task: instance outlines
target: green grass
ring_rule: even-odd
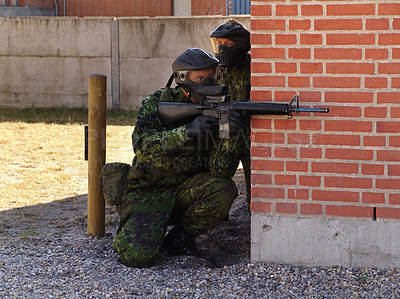
[[[65,124],[69,123],[87,124],[88,120],[88,109],[84,108],[55,108],[53,109],[37,108],[11,109],[5,108],[0,108],[0,122],[15,122],[38,123],[42,122],[46,123]],[[107,110],[107,125],[132,125],[135,123],[137,112],[133,111]]]

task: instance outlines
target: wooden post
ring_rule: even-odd
[[[99,74],[93,74],[89,77],[88,128],[88,204],[87,227],[87,232],[88,236],[105,236],[105,202],[100,184],[100,173],[102,168],[105,164],[106,148],[106,98],[107,76]]]

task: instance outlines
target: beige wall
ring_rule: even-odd
[[[208,33],[226,19],[226,17],[183,17],[131,18],[35,18],[0,18],[0,107],[87,107],[87,82],[90,74],[99,73],[107,75],[107,100],[109,108],[120,102],[121,109],[136,109],[147,95],[165,85],[172,71],[171,65],[175,58],[187,48],[196,47],[211,51]],[[249,29],[250,16],[237,16],[236,19],[240,21]]]

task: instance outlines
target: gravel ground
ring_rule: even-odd
[[[111,248],[112,240],[118,224],[118,216],[112,208],[106,209],[106,236],[102,238],[87,237],[85,212],[87,196],[82,196],[36,206],[4,211],[0,211],[0,298],[143,298],[287,298],[400,298],[400,268],[389,269],[328,267],[308,267],[280,264],[262,263],[254,264],[250,263],[250,217],[247,211],[243,191],[231,210],[229,219],[211,231],[199,237],[196,241],[202,257],[170,257],[163,253],[155,266],[145,269],[130,268],[123,265]],[[242,190],[243,190],[242,175],[236,177]]]

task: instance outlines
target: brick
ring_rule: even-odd
[[[271,5],[251,5],[250,7],[251,15],[254,16],[271,16]]]
[[[304,48],[293,48],[289,49],[289,58],[292,59],[309,59],[311,54],[310,49]]]
[[[377,93],[377,100],[378,104],[386,104],[390,103],[395,104],[399,104],[400,102],[400,92],[381,92]]]
[[[275,101],[284,102],[284,103],[288,103],[290,100],[295,94],[293,91],[275,91]]]
[[[272,69],[271,63],[259,62],[252,62],[251,65],[251,71],[254,73],[271,73]]]
[[[345,191],[340,191],[320,190],[313,190],[312,193],[312,200],[315,201],[324,201],[343,202],[359,202],[359,192]]]
[[[387,78],[371,77],[369,78],[365,78],[365,87],[368,88],[378,89],[387,88],[388,86]]]
[[[298,76],[289,76],[288,79],[288,87],[310,87],[310,77]]]
[[[391,107],[390,114],[391,118],[400,118],[400,107]]]
[[[385,194],[383,193],[363,192],[365,193],[362,193],[362,201],[363,203],[372,204],[384,204],[385,202]]]
[[[296,121],[294,121],[291,119],[275,119],[274,122],[274,126],[275,130],[296,130]]]
[[[330,30],[342,30],[340,31],[349,30],[362,30],[363,26],[362,21],[361,19],[316,19],[314,22],[314,29],[317,30],[325,31]]]
[[[271,44],[272,43],[272,39],[271,34],[252,34],[250,38],[251,38],[251,44],[254,45],[260,44],[261,45]]]
[[[400,45],[400,33],[380,33],[378,36],[378,45],[386,45],[390,46],[395,45]]]
[[[372,188],[372,179],[368,178],[352,177],[347,177],[341,176],[343,177],[324,177],[325,187],[350,188],[356,188],[367,189]]]
[[[388,175],[391,176],[400,176],[400,165],[388,165]]]
[[[361,112],[361,107],[357,106],[358,107],[345,106],[347,107],[339,106],[330,106],[330,111],[328,115],[330,119],[332,116],[345,117],[349,117],[360,118],[361,116],[362,110]]]
[[[267,212],[271,212],[271,202],[260,202],[252,201],[250,207],[251,212],[263,212],[263,213]]]
[[[322,39],[322,35],[320,34],[301,34],[300,37],[300,43],[303,45],[321,45],[323,41]]]
[[[400,205],[400,194],[389,194],[389,204],[394,205]]]
[[[255,118],[253,117],[251,121],[252,128],[257,129],[271,129],[272,127],[272,121],[271,119],[259,118]]]
[[[252,146],[250,150],[251,152],[251,156],[254,157],[271,157],[271,147],[267,146]]]
[[[335,16],[354,15],[375,15],[375,5],[373,4],[328,4],[327,7],[327,15],[330,16]]]
[[[356,135],[345,135],[325,134],[316,134],[312,136],[312,144],[317,145],[334,145],[353,146],[360,146],[360,136]]]
[[[306,162],[291,161],[287,161],[286,164],[286,171],[301,172],[307,172],[308,170],[308,163]]]
[[[344,62],[342,63],[326,63],[326,73],[341,74],[373,74],[374,72],[374,64],[372,63],[356,63]]]
[[[252,19],[251,22],[251,30],[284,30],[285,28],[285,20],[276,19],[260,20],[256,19]]]
[[[323,6],[321,5],[302,5],[301,8],[301,15],[306,16],[313,16],[322,15],[323,13]]]
[[[266,184],[271,185],[272,183],[272,175],[268,174],[252,173],[251,178],[251,182],[254,184],[259,184],[261,185]]]
[[[321,121],[317,120],[309,120],[301,119],[299,120],[300,126],[300,130],[305,130],[318,131],[322,129]]]
[[[327,42],[327,45],[374,45],[375,43],[375,35],[373,34],[365,34],[361,33],[357,34],[356,33],[352,34],[327,34],[326,38]]]
[[[251,191],[253,199],[254,198],[263,198],[280,199],[284,199],[284,189],[280,188],[268,187],[252,187],[252,191]]]
[[[309,20],[296,20],[290,19],[289,22],[289,30],[310,30],[311,28],[311,21]]]
[[[392,88],[400,88],[400,78],[392,78],[391,80],[391,84]]]
[[[377,160],[380,161],[400,161],[400,152],[397,150],[378,150],[377,153]]]
[[[298,12],[297,5],[277,5],[276,8],[276,16],[297,16],[298,14]]]
[[[394,147],[400,147],[400,137],[396,136],[389,136],[389,146]]]
[[[394,219],[400,219],[400,209],[398,208],[381,207],[377,207],[376,210],[376,215],[377,219],[381,218]]]
[[[312,73],[321,74],[323,71],[323,64],[321,63],[315,63],[301,62],[300,65],[300,70],[302,74],[314,74]]]
[[[385,147],[386,145],[386,140],[385,136],[364,136],[363,139],[363,146],[376,146]]]
[[[372,132],[373,126],[372,127],[372,122],[366,121],[356,121],[326,120],[325,123],[325,131],[334,131],[355,132]]]
[[[296,176],[294,175],[286,175],[276,174],[275,177],[275,186],[280,185],[296,185]]]
[[[251,101],[256,101],[271,102],[272,100],[272,91],[270,90],[251,90],[251,95],[250,93]],[[253,116],[252,119],[253,119],[259,116]]]
[[[376,131],[379,133],[400,133],[400,122],[382,121],[377,121],[376,126]]]
[[[292,214],[297,213],[297,204],[293,203],[285,203],[279,202],[277,203],[276,204],[276,212],[279,213]]]
[[[279,158],[296,158],[297,153],[297,149],[296,148],[280,147],[276,147],[274,151],[274,157]]]
[[[296,73],[297,71],[297,64],[292,62],[276,62],[275,65],[275,71],[278,73]]]
[[[325,48],[318,48],[314,50],[314,58],[317,59],[343,59],[360,60],[362,57],[362,50],[357,48],[351,49],[343,49],[329,48],[323,47]]]
[[[300,91],[299,96],[301,103],[306,102],[321,102],[321,92],[319,91]]]
[[[328,205],[325,208],[326,215],[331,216],[353,217],[359,217],[370,218],[372,219],[374,214],[373,209],[372,207],[349,206],[344,206]]]
[[[376,188],[379,189],[388,189],[399,190],[400,188],[400,179],[376,179]]]
[[[360,88],[361,80],[360,78],[354,77],[330,77],[326,76],[328,77],[314,77],[313,82],[313,87],[320,88]]]
[[[296,44],[297,42],[297,36],[294,34],[276,34],[275,37],[275,44],[278,45],[287,45]]]
[[[299,185],[302,186],[316,187],[320,187],[321,185],[321,177],[319,176],[310,176],[300,175],[299,178]]]
[[[288,198],[290,199],[303,200],[307,200],[309,197],[309,190],[307,189],[301,189],[298,188],[294,189],[288,189]]]
[[[365,59],[384,60],[389,58],[389,51],[386,49],[365,49]]]
[[[322,215],[323,213],[323,209],[322,205],[318,204],[301,204],[300,207],[300,213],[306,215]]]
[[[263,143],[275,143],[280,144],[284,143],[285,137],[285,135],[281,133],[276,133],[258,132],[252,132],[251,136],[251,140],[252,142]]]
[[[284,163],[281,161],[261,160],[257,160],[253,159],[251,162],[251,169],[253,170],[257,170],[276,171],[283,171],[284,167]]]
[[[381,3],[379,4],[378,5],[378,14],[381,15],[399,15],[400,13],[400,4],[396,3],[386,4]]]
[[[300,151],[300,158],[304,159],[307,158],[313,159],[317,159],[322,157],[322,149],[318,148],[301,148]]]
[[[297,134],[291,133],[287,135],[288,140],[288,144],[309,144],[309,135],[307,134]]]
[[[362,164],[361,167],[361,173],[364,175],[384,175],[385,168],[384,165],[376,164]]]
[[[366,29],[369,30],[388,30],[389,28],[389,19],[367,19],[366,22]]]
[[[260,58],[279,59],[284,59],[285,57],[285,50],[280,48],[252,48],[252,58]]]
[[[395,29],[400,29],[400,19],[393,19],[392,25],[393,23],[393,29],[397,30]]]
[[[378,66],[378,73],[381,74],[399,74],[400,63],[379,63]]]
[[[329,173],[348,174],[357,174],[359,169],[359,165],[355,163],[344,163],[324,162],[315,162],[311,163],[311,171],[315,173]]]
[[[342,149],[337,148],[333,149],[326,149],[325,152],[325,157],[328,159],[335,159],[354,160],[373,160],[373,151],[371,150],[357,149]]]
[[[251,86],[267,87],[284,87],[285,85],[285,77],[281,76],[251,76]]]

